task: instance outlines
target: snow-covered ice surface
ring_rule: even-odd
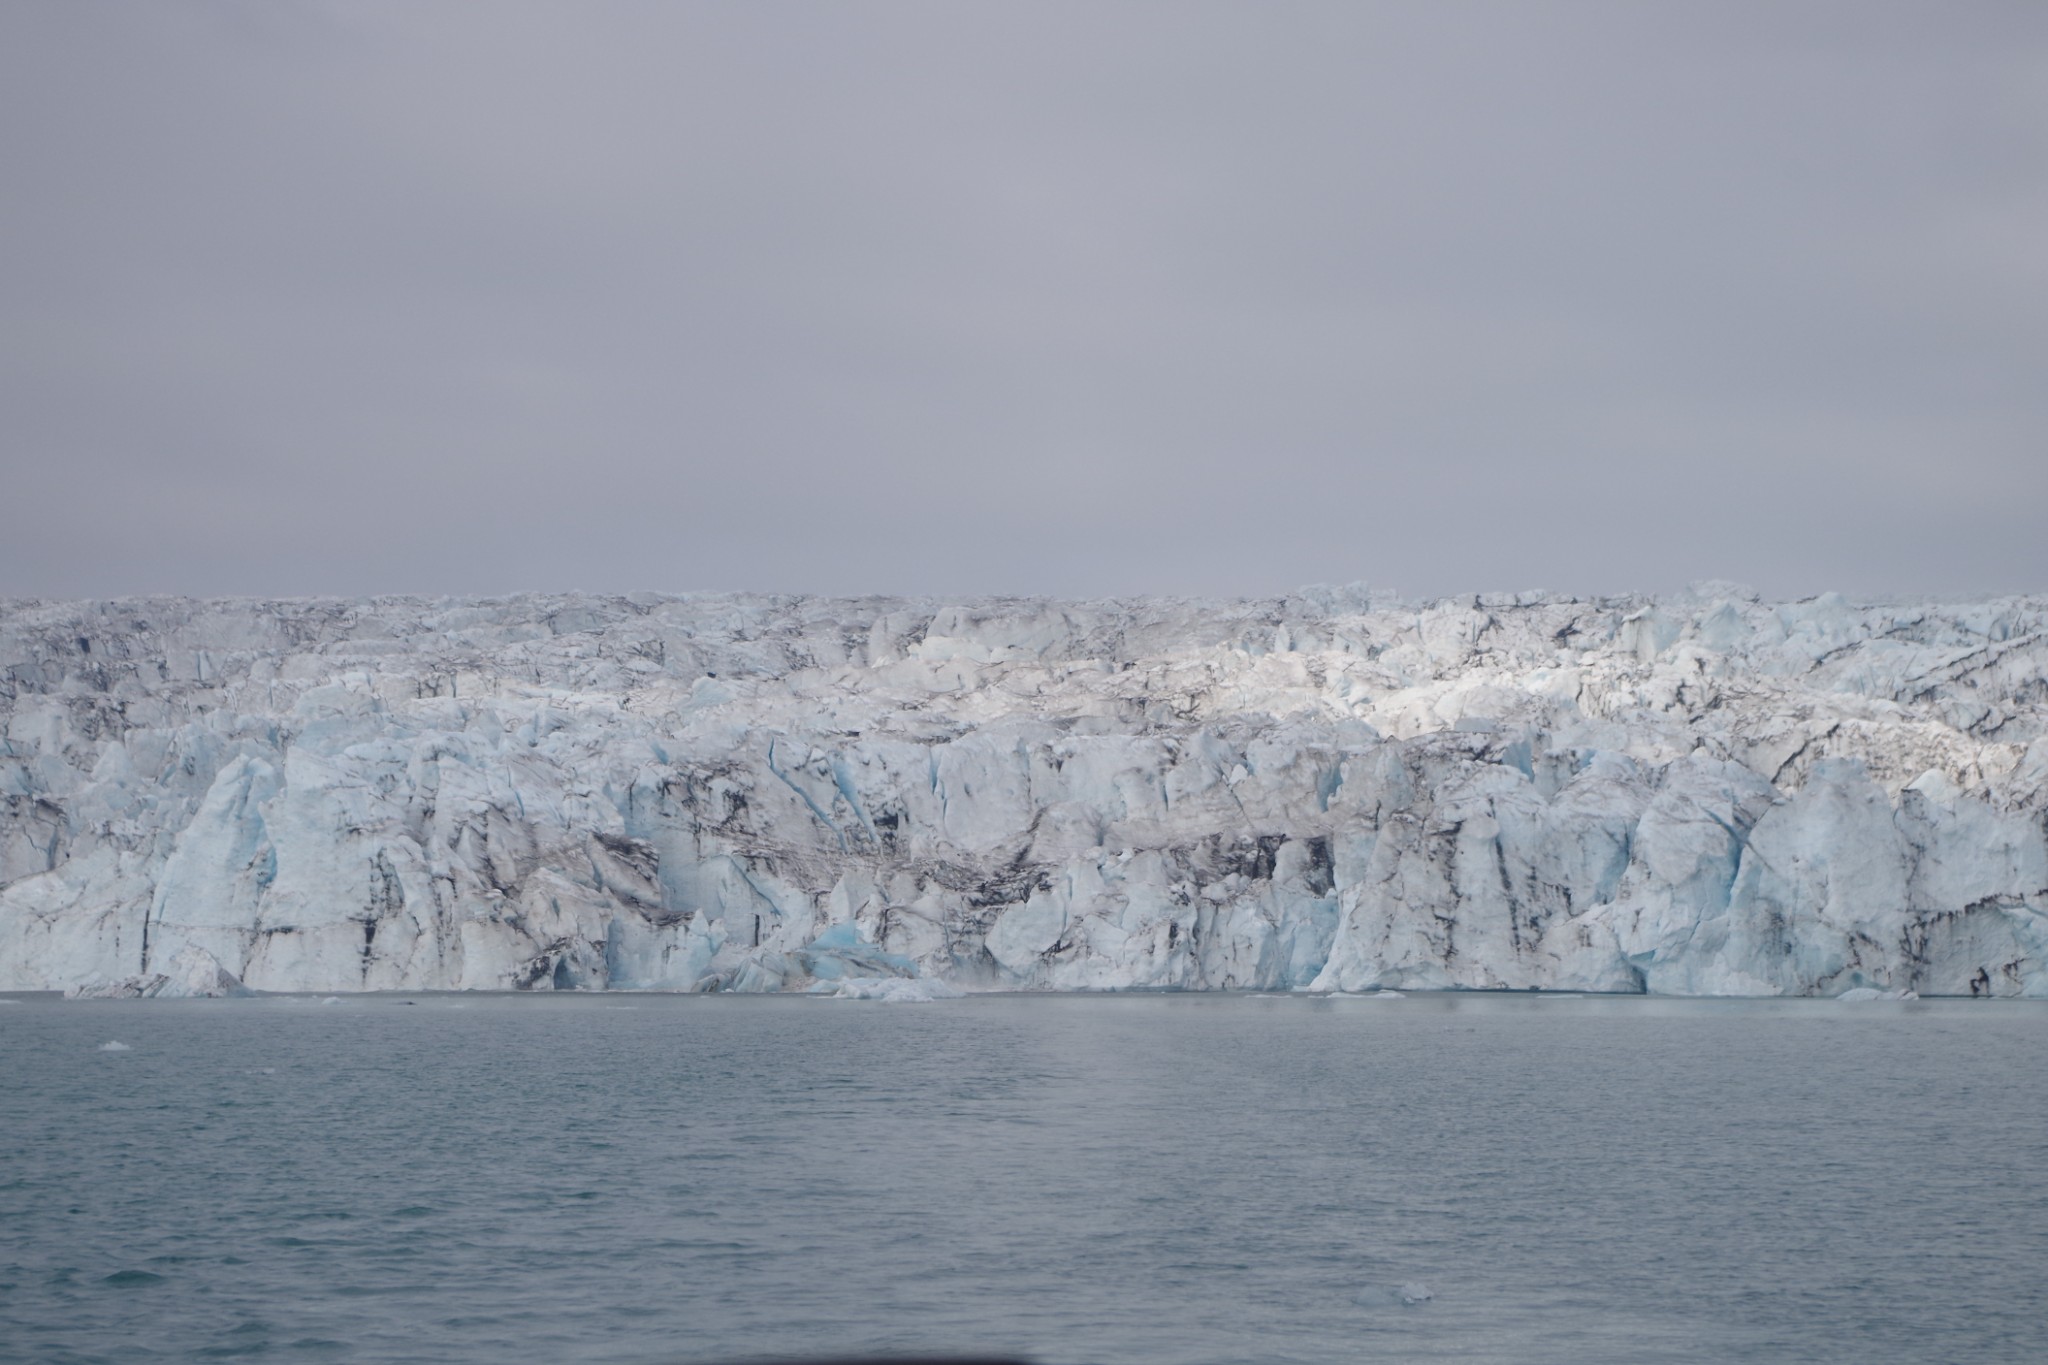
[[[1725,584],[1664,600],[1483,596],[1416,604],[1350,587],[1247,602],[833,599],[725,595],[253,601],[0,602],[0,987],[122,995],[459,988],[891,991],[890,980],[983,989],[1234,988],[1362,991],[1462,987],[1712,994],[2048,994],[2048,599],[1855,604],[1833,595],[1777,605]]]

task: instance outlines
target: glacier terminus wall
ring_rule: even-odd
[[[1670,599],[1484,595],[1417,604],[1358,588],[1315,588],[1274,600],[940,601],[719,595],[0,603],[0,989],[122,994],[443,989],[874,990],[900,981],[934,989],[1554,989],[1702,994],[1832,994],[1860,987],[1962,995],[2048,994],[2048,598],[1854,604],[1834,595],[1781,604],[1711,583]]]

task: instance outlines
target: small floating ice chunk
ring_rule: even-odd
[[[123,1052],[131,1050],[131,1046],[117,1040],[111,1040],[98,1046],[96,1050],[104,1052]]]
[[[1406,1305],[1416,1305],[1430,1301],[1433,1297],[1432,1290],[1418,1282],[1409,1282],[1400,1286],[1397,1292],[1400,1299]]]

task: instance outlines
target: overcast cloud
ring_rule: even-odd
[[[2048,590],[2048,4],[2013,3],[1101,3],[281,3],[277,0],[7,0],[0,21],[0,594],[490,592],[530,589],[1262,594],[1313,581],[1365,580],[1415,593],[1542,586],[1590,593],[1734,577],[1776,594]]]

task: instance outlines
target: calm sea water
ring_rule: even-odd
[[[1344,1361],[2042,1361],[2048,1344],[2048,1002],[1872,1004],[1415,995],[1397,1001],[1238,997],[987,997],[919,1006],[793,998],[520,996],[0,1004],[0,1355],[10,1360],[703,1361],[886,1352],[1009,1352],[1049,1362]]]

